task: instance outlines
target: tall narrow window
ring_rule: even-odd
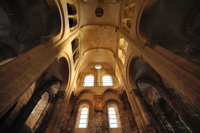
[[[84,82],[84,86],[94,86],[94,76],[90,75],[88,76],[86,76]]]
[[[113,86],[113,84],[112,77],[108,75],[104,75],[106,76],[103,76],[103,86]]]
[[[115,108],[111,107],[110,106],[108,110],[109,118],[109,122],[110,128],[117,128],[118,127],[117,122],[116,113]]]
[[[79,128],[86,128],[87,126],[88,110],[88,108],[87,107],[83,107],[81,110],[81,113],[79,123]]]
[[[36,125],[37,125],[39,120],[43,118],[41,118],[45,113],[45,111],[44,111],[48,103],[49,97],[49,93],[47,92],[45,92],[42,96],[40,100],[39,100],[37,104],[29,116],[25,123],[33,130],[35,129]]]

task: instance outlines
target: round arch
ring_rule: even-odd
[[[80,96],[85,93],[93,93],[91,94],[96,95],[96,92],[92,89],[86,89],[82,90],[76,94]]]
[[[59,66],[61,67],[59,67],[62,78],[63,78],[61,88],[64,88],[61,90],[68,88],[70,85],[72,77],[71,78],[72,74],[71,69],[71,65],[69,57],[67,54],[68,53],[62,53],[58,55],[57,60],[61,65]]]
[[[116,93],[114,94],[118,95],[118,92],[115,90],[111,88],[106,89],[103,93],[103,95],[109,92]]]
[[[108,92],[104,94],[103,97],[103,104],[102,102],[103,107],[105,107],[108,101],[116,101],[119,105],[121,102],[117,94],[113,92]]]

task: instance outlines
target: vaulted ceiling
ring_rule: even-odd
[[[117,42],[118,44],[116,29],[117,26],[118,28],[119,19],[120,5],[119,3],[111,4],[102,4],[98,2],[80,2],[79,7],[79,17],[78,19],[80,24],[83,28],[83,29],[80,34],[80,54],[84,57],[83,62],[81,69],[87,69],[91,65],[100,64],[104,64],[104,69],[106,68],[105,66],[109,67],[114,69],[115,65],[115,61],[114,57],[116,56],[118,47]],[[99,17],[95,14],[97,8],[101,8],[103,10],[102,15],[103,16]]]

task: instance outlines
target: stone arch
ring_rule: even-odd
[[[111,91],[110,92],[104,93],[103,98],[103,104],[102,102],[103,107],[105,107],[108,101],[115,101],[120,104],[121,102],[118,96],[115,92]]]
[[[88,72],[84,73],[80,72],[77,79],[77,85],[83,86],[85,81],[86,76],[93,76],[94,78],[94,85],[95,87],[96,78],[97,80],[96,74],[92,71],[90,72]]]
[[[65,90],[68,85],[69,87],[70,79],[70,68],[67,58],[63,56],[61,56],[61,57],[54,61],[48,69],[46,70],[44,78],[44,82],[47,82],[52,80],[56,81],[56,80],[60,82],[61,83],[61,87],[60,91],[64,91]]]
[[[43,116],[44,116],[47,110],[46,111],[49,102],[50,100],[50,95],[47,91],[43,93],[41,97],[41,98],[36,105],[27,119],[24,126],[26,125],[27,126],[32,130],[34,131],[39,125],[37,125],[41,123],[38,121],[41,121],[42,117]],[[23,128],[22,129],[23,131]]]
[[[143,36],[142,35],[139,29],[141,18],[142,14],[145,9],[146,6],[149,1],[130,1],[132,2],[127,2],[125,3],[123,8],[122,11],[121,22],[121,26],[125,31],[130,32],[133,27],[134,27],[135,30],[131,33],[138,37],[136,39],[141,42],[146,43],[146,38]],[[130,19],[134,16],[136,16],[134,21],[133,21]],[[140,8],[136,8],[139,4]],[[135,15],[136,13],[137,15],[137,16]]]
[[[111,88],[106,89],[103,93],[103,95],[109,92],[116,93],[114,94],[118,95],[118,92],[115,90]]]
[[[61,17],[59,12],[59,8],[55,1],[53,0],[46,0],[46,1],[49,6],[50,7],[53,19],[52,18],[54,30],[52,31],[51,36],[52,37],[59,35],[61,31]]]
[[[88,101],[89,102],[91,107],[93,107],[94,94],[90,91],[87,91],[83,93],[82,92],[78,99],[76,103],[77,105],[83,101]]]
[[[128,76],[129,80],[128,79],[129,84],[132,89],[137,89],[138,91],[138,95],[142,97],[144,105],[148,107],[151,111],[150,115],[155,116],[154,118],[155,120],[160,121],[162,126],[158,126],[157,128],[162,132],[164,130],[172,130],[172,128],[167,123],[166,125],[167,121],[166,119],[161,119],[157,116],[154,115],[156,114],[155,110],[157,110],[157,114],[159,109],[155,109],[159,106],[155,106],[155,103],[156,99],[161,98],[165,100],[167,99],[169,103],[169,100],[167,96],[169,92],[172,96],[172,94],[167,89],[164,84],[163,81],[162,77],[158,74],[156,72],[152,67],[142,60],[142,58],[138,57],[133,57],[130,61],[128,72]],[[175,115],[176,113],[176,122],[181,123],[176,126],[175,128],[179,130],[178,127],[179,126],[184,123],[181,119],[178,118],[180,114],[180,111],[175,110],[175,105],[172,105],[166,104],[172,111],[173,112],[172,115]],[[170,128],[168,128],[162,129],[166,126]],[[161,118],[165,116],[160,116]],[[182,102],[180,98],[180,102]],[[184,104],[183,107],[185,107]],[[185,126],[186,128],[188,127],[186,126]],[[160,112],[162,115],[161,111]],[[189,129],[184,129],[187,130]]]
[[[164,126],[165,127],[164,130],[175,132],[189,132],[190,130],[194,130],[195,132],[196,125],[193,125],[191,126],[187,119],[183,119],[187,121],[184,122],[181,118],[182,117],[186,117],[180,113],[175,106],[180,105],[189,109],[189,108],[185,106],[180,104],[181,101],[182,103],[181,99],[177,99],[180,100],[179,104],[176,100],[177,104],[176,105],[172,104],[171,106],[172,101],[169,100],[168,94],[169,93],[169,95],[175,95],[171,97],[175,98],[177,101],[176,97],[178,97],[177,94],[172,94],[176,92],[170,92],[171,90],[165,87],[163,83],[162,79],[155,71],[151,71],[152,70],[154,70],[149,66],[147,67],[151,68],[146,72],[150,72],[150,70],[152,74],[151,75],[155,74],[156,76],[149,77],[147,73],[147,76],[144,76],[144,74],[141,74],[138,79],[136,79],[135,83],[140,93],[141,91],[141,96],[143,97],[143,101],[146,106],[152,110],[151,116],[152,115],[159,114],[159,116],[156,115],[157,118],[154,118],[161,122],[162,124],[163,127],[158,126],[159,130],[163,131],[163,128]],[[185,122],[190,125],[189,129],[188,127],[185,123]],[[193,120],[197,119],[194,116]],[[169,119],[168,117],[169,115]]]
[[[92,108],[93,106],[92,102],[88,100],[82,100],[76,103],[76,106],[77,104],[76,108],[81,108],[79,107],[83,105],[81,104],[88,104],[89,108]]]
[[[139,31],[141,36],[146,37],[147,37],[146,33],[144,31],[145,26],[145,22],[147,19],[148,15],[152,10],[153,8],[159,0],[155,0],[151,1],[146,2],[145,6],[144,4],[144,8],[142,12],[139,24]]]
[[[23,105],[19,111],[19,108],[18,111],[16,107],[16,110],[12,113],[17,113],[12,124],[9,124],[13,126],[12,129],[8,129],[9,132],[15,132],[13,131],[22,132],[26,132],[27,130],[34,131],[38,129],[39,126],[40,128],[42,121],[43,121],[45,116],[47,115],[51,108],[53,104],[50,103],[55,100],[55,94],[57,94],[57,90],[56,92],[52,90],[51,91],[51,87],[57,88],[59,91],[60,87],[60,81],[52,79],[52,80],[45,81],[44,79],[40,85],[39,83],[39,87],[35,87],[33,94],[29,97],[31,98],[27,100],[27,103]],[[36,109],[37,113],[34,115],[32,115],[36,107],[37,108],[39,107],[37,106],[43,107],[42,110],[38,111]],[[48,99],[45,98],[44,94],[48,95]],[[46,104],[43,104],[40,102],[44,101],[45,99]],[[21,99],[26,101],[23,96]],[[40,117],[36,118],[36,116],[37,114]],[[26,123],[27,120],[29,124]],[[27,94],[25,93],[26,95],[24,96],[27,96]],[[18,109],[19,107],[20,107],[20,103],[19,105]],[[42,75],[40,78],[43,77]],[[56,85],[57,83],[57,86],[53,86]],[[20,101],[18,102],[19,104],[20,102]],[[31,117],[30,119],[28,118]],[[29,93],[28,95],[30,95]],[[41,100],[42,99],[44,100]]]
[[[70,76],[69,72],[69,68],[68,61],[65,59],[67,58],[61,57],[59,60],[60,67],[59,67],[62,78],[63,83],[66,82],[70,81],[69,80],[69,74]]]
[[[128,71],[128,76],[129,82],[131,87],[134,88],[135,83],[137,85],[138,80],[141,79],[151,79],[153,81],[158,82],[156,83],[162,82],[161,79],[161,78],[148,64],[141,60],[143,59],[139,57],[133,57],[130,62]]]
[[[74,112],[76,116],[75,117],[76,120],[74,126],[74,132],[79,132],[79,129],[81,131],[85,129],[86,130],[87,130],[90,124],[90,118],[93,111],[93,107],[91,102],[86,100],[83,100],[78,103],[76,103],[76,105],[75,112]],[[82,128],[78,128],[79,124],[80,117],[81,113],[81,110],[83,107],[87,107],[88,108],[87,123],[87,127],[83,129]]]
[[[120,111],[120,103],[119,105],[118,101],[112,100],[108,101],[106,103],[106,107],[108,114],[107,112],[109,125],[111,129],[109,130],[112,130],[111,126],[109,120],[110,122],[109,117],[109,108],[114,108],[115,109],[115,113],[116,119],[117,122],[116,122],[118,130],[120,131],[121,129],[120,128],[122,127],[121,124],[120,114],[121,116]]]
[[[97,95],[96,94],[95,90],[94,92],[93,89],[85,89],[81,91],[80,91],[78,95],[80,96],[84,93],[92,93],[93,95]]]

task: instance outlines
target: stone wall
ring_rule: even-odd
[[[136,123],[127,98],[126,94],[124,92],[123,96],[113,93],[113,97],[112,95],[105,95],[108,97],[106,98],[103,96],[95,96],[93,102],[92,100],[93,105],[90,106],[88,120],[88,124],[87,128],[83,129],[84,128],[78,128],[77,122],[80,118],[77,118],[79,108],[81,103],[82,103],[79,99],[79,97],[77,101],[77,97],[72,97],[68,108],[63,119],[62,125],[60,131],[60,133],[70,133],[77,132],[85,133],[83,132],[98,133],[125,133],[131,133],[138,132]],[[107,103],[110,101],[116,104],[118,109],[119,117],[118,119],[120,127],[113,129],[109,128],[109,122],[108,118]],[[94,102],[99,98],[104,98],[101,100],[107,100],[106,104],[102,101],[98,102],[100,103]],[[121,99],[118,98],[119,101],[114,101],[111,99],[115,98],[116,100],[115,94],[117,97],[121,96]],[[94,107],[98,105],[98,108]],[[82,101],[84,101],[83,98]],[[107,92],[110,93],[112,92]]]

